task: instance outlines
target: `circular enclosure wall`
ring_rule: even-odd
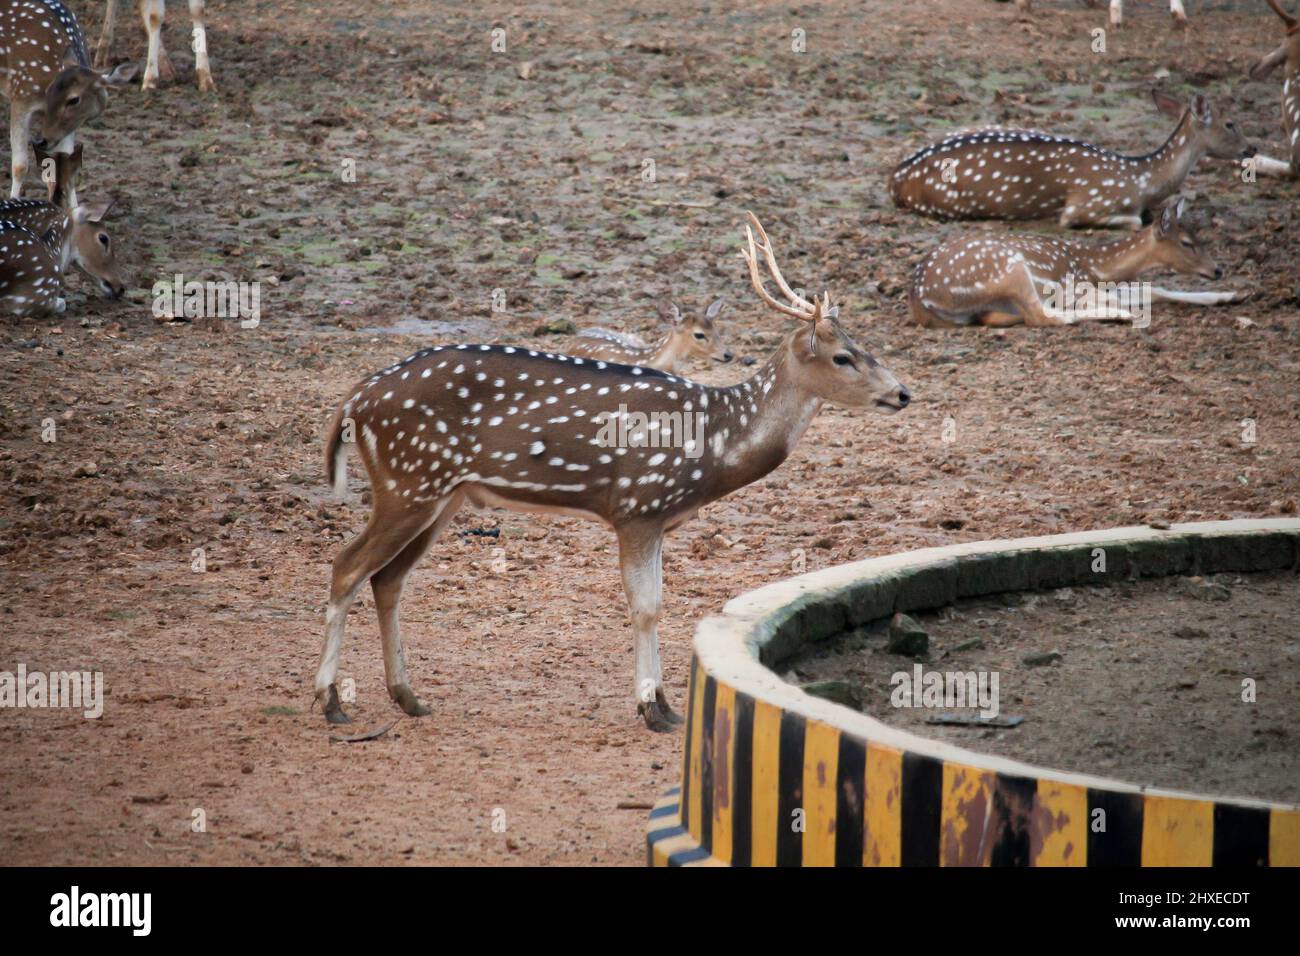
[[[1181,792],[1037,766],[975,752],[893,728],[847,707],[807,695],[771,670],[803,645],[904,612],[942,608],[958,600],[1006,592],[1111,583],[1164,576],[1295,569],[1300,563],[1300,519],[1192,523],[1164,529],[1143,527],[958,545],[877,558],[793,578],[738,597],[696,629],[681,788],[666,795],[652,811],[646,840],[651,865],[811,865],[862,866],[999,865],[1027,866],[1300,865],[1300,807],[1267,801]]]

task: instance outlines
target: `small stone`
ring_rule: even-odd
[[[959,653],[971,650],[983,649],[985,646],[985,641],[981,638],[977,638],[964,642],[952,648],[952,653]]]
[[[1199,577],[1191,577],[1183,580],[1182,587],[1185,594],[1198,600],[1209,602],[1225,602],[1231,600],[1231,590],[1225,586]]]
[[[801,689],[812,696],[831,701],[856,710],[861,710],[863,699],[860,689],[847,681],[839,680],[826,680],[803,685]]]
[[[889,635],[886,647],[886,652],[911,657],[920,657],[925,655],[929,648],[929,634],[910,616],[897,612],[891,620],[889,627]]]
[[[1057,651],[1050,651],[1042,653],[1026,655],[1021,661],[1027,666],[1034,667],[1049,665],[1063,660],[1063,655]]]
[[[89,477],[98,474],[98,466],[96,462],[92,461],[88,461],[78,466],[74,472],[74,477]]]
[[[533,334],[537,336],[552,334],[569,335],[577,332],[576,326],[569,320],[561,319],[551,321],[535,328]]]

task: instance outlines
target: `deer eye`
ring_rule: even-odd
[[[846,353],[837,353],[833,358],[833,360],[836,365],[845,366],[852,365],[852,358]]]
[[[1236,131],[1236,125],[1230,121],[1225,124],[1226,129],[1232,131]]]
[[[80,100],[80,96],[72,96],[67,99],[66,104],[68,106],[74,106],[78,104]]]
[[[107,233],[101,232],[97,235],[97,239],[105,249],[109,248],[110,244],[110,238]]]
[[[703,341],[706,339],[706,335],[703,333],[698,331],[694,333],[694,337],[696,340]]]

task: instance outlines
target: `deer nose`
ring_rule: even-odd
[[[1222,278],[1224,274],[1224,271],[1222,267],[1216,267],[1214,273],[1214,279],[1218,280]]]
[[[1247,147],[1244,154],[1246,158],[1250,158],[1256,156],[1258,151],[1257,148],[1252,145]]]
[[[725,350],[722,355],[722,362],[731,362],[734,357],[733,353],[729,350]]]
[[[901,407],[906,407],[911,402],[911,393],[906,387],[900,385],[898,391],[898,402]]]

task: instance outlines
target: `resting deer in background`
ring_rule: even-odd
[[[165,0],[140,0],[140,13],[148,38],[148,49],[146,65],[141,85],[143,89],[155,89],[160,79],[171,80],[176,74],[162,43],[162,29],[165,18]],[[195,70],[199,91],[215,91],[206,42],[205,11],[205,0],[188,0],[192,24],[192,45],[195,55]],[[106,0],[106,10],[101,35],[96,47],[95,64],[100,69],[106,64],[112,45],[119,0]]]
[[[895,204],[929,216],[948,219],[1036,219],[1057,216],[1062,227],[1098,226],[1140,228],[1165,199],[1174,194],[1200,158],[1243,159],[1256,152],[1232,122],[1221,119],[1206,97],[1194,94],[1187,105],[1159,91],[1152,92],[1159,110],[1180,120],[1163,146],[1144,156],[1124,156],[1075,139],[1029,130],[989,128],[955,134],[904,159],[891,174],[890,189]]]
[[[908,297],[912,319],[926,327],[952,327],[966,325],[1005,326],[1023,324],[1036,327],[1072,324],[1082,319],[1132,319],[1124,303],[1096,302],[1098,290],[1105,292],[1107,283],[1126,283],[1152,268],[1166,267],[1180,274],[1219,279],[1224,272],[1204,249],[1184,215],[1184,200],[1166,204],[1156,222],[1131,236],[1093,247],[1071,239],[1031,235],[986,235],[961,237],[942,243],[919,263],[913,274]],[[1237,301],[1244,297],[1235,292],[1182,292],[1151,287],[1152,299],[1208,305]],[[1073,311],[1051,306],[1052,298],[1068,288],[1086,288],[1093,290],[1092,302],[1098,307]]]
[[[1182,0],[1170,0],[1170,10],[1174,28],[1186,28],[1188,23]],[[1123,0],[1109,0],[1109,23],[1112,28],[1118,28],[1122,25],[1123,13]],[[1026,12],[1031,10],[1031,0],[1016,0],[1016,4],[1019,9]],[[1083,0],[1091,8],[1096,8],[1101,0]]]
[[[128,84],[137,71],[134,65],[124,64],[105,74],[90,69],[84,37],[73,13],[58,0],[0,0],[0,71],[10,103],[11,199],[20,196],[29,161],[29,142],[49,153],[70,153],[75,147],[75,130],[101,115],[108,101],[108,88]],[[71,190],[70,197],[75,204],[75,190]]]
[[[1257,63],[1249,73],[1253,79],[1264,79],[1279,65],[1285,63],[1282,91],[1282,121],[1290,152],[1290,161],[1286,162],[1263,156],[1256,157],[1256,171],[1266,174],[1300,176],[1300,20],[1284,12],[1276,0],[1266,0],[1283,22],[1286,38],[1280,46]]]
[[[398,603],[408,574],[463,504],[572,515],[602,521],[614,530],[635,640],[635,700],[649,728],[662,731],[679,721],[664,692],[657,633],[662,591],[661,554],[664,535],[690,519],[704,506],[763,477],[788,457],[824,401],[894,413],[908,405],[910,392],[841,328],[826,298],[810,302],[794,294],[781,276],[769,241],[751,214],[770,274],[788,301],[778,303],[763,286],[752,231],[744,255],[758,296],[771,308],[802,321],[754,378],[730,387],[709,387],[659,371],[507,346],[465,345],[428,348],[369,377],[350,390],[327,429],[326,467],[337,492],[346,490],[346,436],[351,433],[371,483],[374,510],[365,529],[341,550],[334,562],[324,644],[314,691],[330,723],[348,722],[339,704],[335,681],[348,610],[367,579],[373,587],[390,697],[410,716],[431,712],[409,687],[398,623]]]
[[[716,321],[723,305],[723,299],[717,299],[702,313],[684,317],[676,304],[671,304],[671,331],[656,345],[650,345],[633,337],[601,328],[583,329],[577,340],[568,347],[568,354],[628,365],[638,365],[676,374],[689,360],[710,358],[723,363],[732,361],[733,354],[725,347]]]

